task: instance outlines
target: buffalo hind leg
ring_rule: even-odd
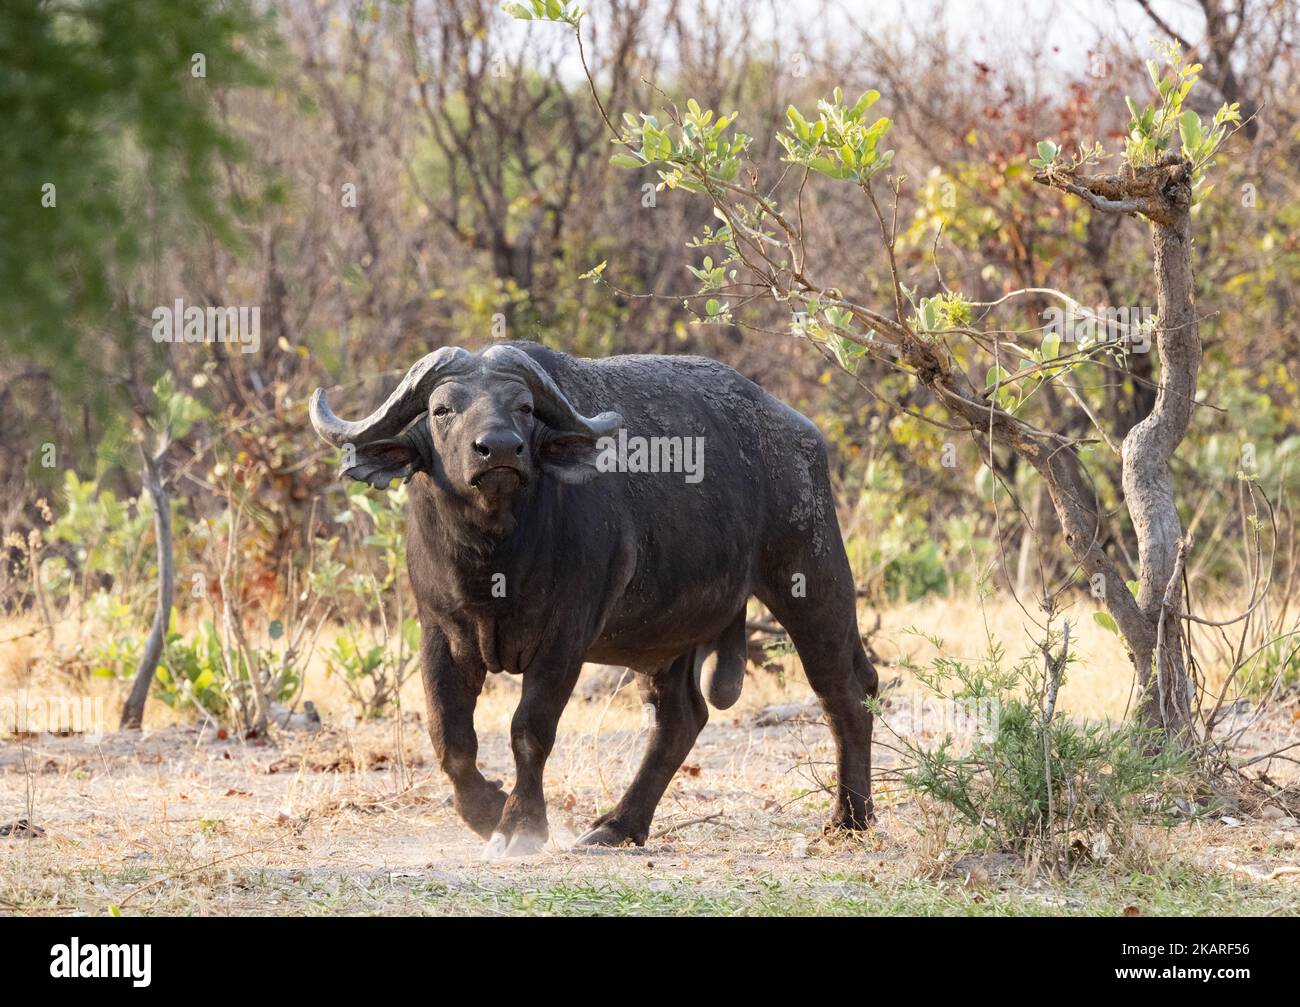
[[[435,628],[426,628],[423,634],[421,653],[429,732],[440,766],[453,784],[454,805],[462,820],[481,836],[488,837],[496,827],[507,797],[499,784],[486,781],[477,767],[477,741],[473,720],[475,705],[485,677],[485,671],[480,669],[475,673],[459,667],[451,656],[445,635]]]
[[[483,852],[484,859],[495,859],[502,856],[524,856],[540,851],[548,839],[549,831],[543,788],[543,775],[545,763],[554,745],[559,719],[576,683],[582,663],[578,660],[551,665],[524,674],[520,701],[511,723],[511,742],[516,765],[515,786],[505,803],[499,822]],[[554,667],[558,673],[553,677],[542,669]]]
[[[643,698],[654,707],[654,722],[642,762],[628,790],[613,810],[596,821],[590,830],[577,840],[580,846],[618,846],[631,842],[642,847],[647,841],[650,825],[660,799],[695,742],[708,717],[707,707],[695,677],[695,652],[691,651],[675,660],[666,669],[638,678]]]
[[[836,804],[826,831],[863,830],[874,815],[870,790],[872,715],[864,700],[877,694],[877,674],[863,648],[858,631],[851,580],[846,576],[808,582],[806,595],[790,596],[789,581],[763,599],[779,623],[789,632],[809,682],[820,701],[832,733],[837,753]]]

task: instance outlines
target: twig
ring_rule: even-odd
[[[712,814],[691,819],[671,825],[657,831],[651,835],[650,839],[659,839],[679,829],[682,829],[693,825],[709,823],[714,820],[724,817],[722,812]]]

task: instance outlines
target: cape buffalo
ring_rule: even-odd
[[[431,739],[463,820],[488,841],[485,856],[534,852],[549,836],[542,778],[560,717],[585,660],[628,666],[655,714],[643,761],[622,800],[578,840],[583,845],[645,844],[656,805],[708,718],[698,667],[707,663],[706,690],[717,706],[735,701],[744,671],[746,600],[757,596],[789,633],[835,737],[838,773],[836,802],[828,828],[863,829],[871,814],[869,783],[872,718],[864,700],[877,692],[877,675],[864,651],[856,623],[854,586],[837,522],[823,440],[814,424],[726,365],[701,357],[640,355],[584,360],[528,342],[510,342],[475,353],[446,346],[417,361],[382,406],[356,423],[337,418],[318,388],[309,408],[316,433],[343,451],[343,475],[384,488],[394,479],[411,479],[406,558],[423,631],[421,658]],[[510,728],[517,778],[509,795],[479,772],[473,712],[487,672],[522,674],[521,698]],[[626,454],[626,447],[668,437],[668,451],[690,438],[699,470],[683,474]]]

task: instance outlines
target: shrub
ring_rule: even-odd
[[[927,668],[911,668],[925,686],[956,707],[979,712],[979,729],[961,740],[948,733],[937,746],[929,747],[891,729],[888,711],[872,700],[884,726],[895,735],[910,763],[900,775],[906,787],[946,810],[962,841],[971,848],[1019,853],[1056,874],[1088,860],[1141,851],[1135,840],[1135,826],[1170,821],[1177,800],[1192,788],[1192,758],[1176,746],[1162,745],[1151,731],[1132,723],[1078,722],[1061,715],[1055,707],[1070,658],[1068,626],[1063,633],[1050,632],[1037,650],[1009,667],[1003,647],[990,637],[985,654],[975,662],[943,655],[943,640],[929,638],[941,653]]]
[[[154,695],[172,708],[195,707],[219,720],[224,717],[230,705],[230,693],[223,647],[211,620],[203,620],[198,633],[188,641],[175,629],[175,615],[168,633],[162,658],[156,672]],[[240,670],[246,679],[248,672],[241,659]]]

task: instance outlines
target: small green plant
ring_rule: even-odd
[[[193,707],[219,720],[224,717],[230,705],[230,694],[224,648],[211,620],[204,620],[196,634],[188,640],[176,630],[174,617],[169,630],[162,658],[156,672],[154,695],[173,709]],[[247,679],[247,667],[240,667],[243,677]]]
[[[526,2],[513,2],[505,4],[504,9],[512,16],[521,20],[544,20],[568,24],[575,27],[585,12],[576,4],[564,0],[526,0]]]
[[[1213,186],[1200,189],[1208,171],[1232,127],[1242,122],[1238,103],[1223,103],[1207,123],[1194,109],[1186,106],[1186,99],[1199,78],[1202,64],[1184,64],[1179,44],[1170,42],[1156,42],[1157,47],[1164,59],[1164,67],[1155,59],[1147,59],[1146,66],[1156,92],[1153,101],[1140,105],[1133,97],[1125,97],[1130,117],[1123,154],[1125,163],[1130,169],[1154,166],[1175,149],[1192,164],[1192,187],[1199,202]],[[1037,143],[1038,157],[1030,159],[1029,165],[1037,169],[1050,169],[1062,166],[1071,173],[1097,163],[1106,156],[1101,143],[1082,148],[1066,163],[1056,142],[1043,140]]]
[[[911,761],[901,776],[908,789],[944,808],[962,840],[971,848],[1018,853],[1058,874],[1087,861],[1141,853],[1135,826],[1171,820],[1177,798],[1187,796],[1193,775],[1190,755],[1176,746],[1159,746],[1150,730],[1135,725],[1074,721],[1055,709],[1070,656],[1068,626],[1064,633],[1049,632],[1036,651],[1010,665],[1003,647],[990,637],[984,654],[976,662],[945,655],[943,640],[927,637],[941,653],[928,666],[911,668],[923,685],[955,708],[973,712],[976,729],[960,740],[950,733],[932,747],[890,728],[890,714],[874,700],[875,711]]]
[[[83,600],[87,598],[94,582],[111,578],[118,597],[128,595],[138,579],[143,562],[140,543],[148,536],[153,520],[152,504],[144,492],[135,502],[120,500],[112,490],[101,486],[96,479],[81,480],[70,468],[64,474],[62,509],[46,535],[51,545],[60,546],[66,555],[52,555],[43,563],[42,576],[53,598],[64,603],[79,594]]]
[[[1202,67],[1199,63],[1187,65],[1182,62],[1180,46],[1176,43],[1159,43],[1168,71],[1153,59],[1148,59],[1146,66],[1157,91],[1157,102],[1140,107],[1131,97],[1126,99],[1131,118],[1124,154],[1127,162],[1134,167],[1154,164],[1172,145],[1176,134],[1181,144],[1181,153],[1194,163],[1194,189],[1203,178],[1205,169],[1228,134],[1229,126],[1240,122],[1239,103],[1223,104],[1207,125],[1196,111],[1185,106],[1185,100],[1198,79]]]
[[[193,709],[216,720],[238,726],[246,721],[251,702],[247,694],[250,688],[249,661],[257,662],[265,675],[270,672],[271,699],[280,702],[290,701],[301,687],[301,676],[296,666],[266,648],[256,647],[246,654],[239,646],[228,647],[212,620],[204,619],[195,632],[187,636],[178,630],[174,611],[162,654],[155,676],[153,696],[175,710]],[[135,669],[134,650],[128,649],[118,660],[109,660],[124,644],[120,641],[112,641],[97,654],[96,674],[127,680]]]
[[[125,681],[132,675],[138,663],[142,641],[138,628],[133,622],[132,610],[117,594],[100,590],[93,595],[86,607],[89,620],[94,627],[96,641],[90,649],[90,672],[94,677],[109,678]]]
[[[327,671],[341,680],[358,710],[366,717],[380,717],[397,699],[397,694],[414,669],[414,659],[419,652],[420,630],[417,620],[409,618],[403,621],[400,645],[395,647],[378,642],[364,640],[361,635],[348,630],[341,632],[325,656]]]

